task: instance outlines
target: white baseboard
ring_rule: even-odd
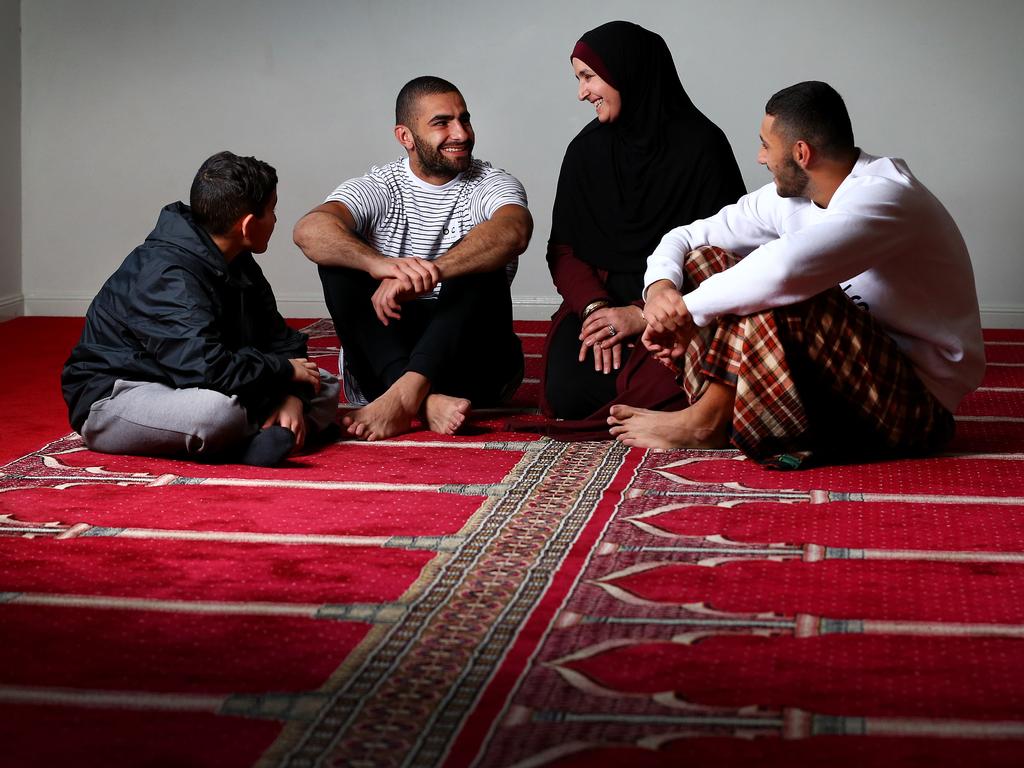
[[[24,315],[29,316],[63,316],[80,317],[84,316],[93,297],[84,295],[45,296],[35,295],[29,295],[24,297]]]
[[[19,293],[0,297],[0,321],[6,321],[22,315],[25,311],[25,300],[23,295]]]
[[[80,295],[48,296],[37,295],[24,298],[24,314],[34,316],[84,316],[93,297],[89,295]],[[317,318],[329,316],[322,295],[277,295],[278,309],[284,317],[299,318]],[[516,320],[545,320],[550,318],[560,304],[560,298],[543,296],[541,297],[513,297],[513,313]],[[17,304],[23,303],[20,295],[17,299]]]
[[[84,316],[93,297],[89,295],[44,296],[40,295],[25,297],[18,295],[16,303],[21,313],[33,316]],[[329,316],[322,295],[278,295],[277,300],[279,310],[284,317],[299,318],[318,318]],[[560,298],[542,296],[540,297],[513,297],[513,315],[516,320],[548,320],[560,304]],[[0,302],[0,310],[4,306]]]
[[[14,295],[0,298],[0,319],[9,319],[23,314],[33,316],[84,316],[93,296],[82,295],[48,296],[29,296]],[[561,303],[559,297],[545,296],[513,296],[513,313],[516,320],[547,320],[555,312]],[[329,316],[322,296],[316,295],[278,296],[278,306],[283,316],[297,318],[316,318]],[[1024,305],[987,305],[981,307],[982,325],[986,328],[1001,328],[1024,329]]]
[[[981,307],[982,328],[1024,329],[1024,306],[1018,305],[990,305]]]
[[[287,298],[277,297],[278,310],[284,318],[325,318],[329,315],[324,299],[320,297],[299,297]]]
[[[560,299],[549,297],[513,297],[513,315],[515,320],[548,320],[561,304]],[[301,318],[328,317],[325,301],[321,298],[303,297],[277,297],[278,309],[284,317]]]
[[[542,296],[540,297],[513,297],[513,317],[517,320],[549,320],[561,304],[561,298]]]

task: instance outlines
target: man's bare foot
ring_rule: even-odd
[[[469,400],[441,394],[429,394],[424,403],[424,414],[429,428],[434,432],[445,435],[453,435],[461,428],[469,414],[472,405]]]
[[[349,435],[361,439],[371,441],[380,440],[408,432],[429,391],[429,381],[420,374],[409,372],[397,380],[385,393],[369,404],[344,416],[341,421],[342,426]]]
[[[613,405],[607,422],[610,426],[610,432],[618,441],[631,446],[650,448],[723,448],[729,445],[729,428],[736,391],[715,382],[696,403],[684,410],[672,412],[662,412],[622,405]]]

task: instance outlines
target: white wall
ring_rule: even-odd
[[[859,145],[872,152],[902,156],[953,212],[972,252],[987,323],[1024,326],[1024,277],[1017,196],[1024,187],[1024,165],[1017,135],[1024,124],[1024,4],[1017,0],[869,0],[856,3],[821,0],[694,0],[614,2],[595,0],[496,2],[492,0],[450,0],[445,4],[383,1],[267,0],[33,0],[22,7],[24,286],[29,313],[81,313],[102,281],[147,233],[163,203],[186,196],[193,171],[206,156],[224,147],[274,163],[280,174],[279,228],[262,263],[288,315],[323,313],[316,273],[291,243],[290,226],[343,179],[402,154],[391,133],[395,92],[411,76],[430,73],[453,79],[465,93],[478,135],[477,155],[516,174],[527,186],[537,230],[514,287],[521,316],[532,305],[535,315],[556,301],[543,259],[557,169],[566,144],[593,112],[577,102],[567,54],[582,32],[607,20],[626,17],[662,33],[674,53],[681,78],[694,100],[729,135],[750,189],[770,179],[755,161],[758,125],[769,94],[800,79],[824,79],[835,85],[848,101]]]
[[[19,0],[0,0],[0,321],[22,313],[21,206],[21,62],[19,36],[20,14]]]

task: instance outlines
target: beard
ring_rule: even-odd
[[[419,161],[424,170],[432,174],[439,175],[458,174],[468,169],[472,161],[472,151],[474,144],[473,139],[468,139],[459,146],[465,146],[468,151],[467,155],[463,157],[455,157],[447,156],[441,149],[445,144],[435,147],[423,140],[413,132],[412,136]],[[458,146],[448,142],[447,146]]]
[[[789,156],[785,161],[780,169],[773,174],[779,196],[785,198],[800,197],[804,196],[809,184],[809,175]]]

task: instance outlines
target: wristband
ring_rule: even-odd
[[[585,320],[592,314],[598,310],[609,306],[609,301],[604,299],[600,299],[590,303],[586,306],[581,314],[581,318]]]

